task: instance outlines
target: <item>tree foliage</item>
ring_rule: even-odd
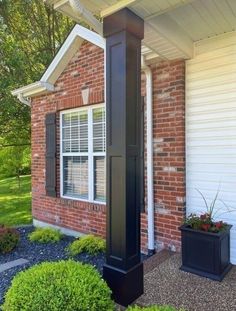
[[[15,164],[23,161],[16,160],[16,153],[19,152],[26,155],[29,151],[30,139],[30,108],[22,104],[15,98],[11,95],[11,91],[17,88],[35,81],[39,80],[44,71],[51,61],[73,26],[73,22],[69,19],[54,10],[51,6],[47,6],[42,0],[0,0],[0,158],[5,158],[10,156]]]

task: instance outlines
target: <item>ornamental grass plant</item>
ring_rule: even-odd
[[[68,246],[66,250],[68,251],[71,256],[75,256],[82,253],[87,253],[90,255],[96,255],[99,253],[105,252],[106,247],[105,242],[105,240],[99,237],[91,235],[85,235],[87,236],[83,236],[73,242]]]
[[[226,223],[221,220],[215,220],[216,218],[219,219],[220,216],[227,213],[234,212],[236,211],[236,209],[228,207],[224,202],[225,201],[220,200],[219,197],[220,190],[218,189],[215,196],[211,202],[209,204],[206,198],[200,190],[196,189],[202,198],[206,207],[206,212],[199,215],[198,215],[194,213],[191,214],[187,217],[186,218],[184,224],[195,230],[199,230],[207,232],[218,233],[223,231],[227,229],[228,225],[227,223]],[[222,203],[220,207],[215,204],[218,202]],[[224,210],[222,212],[222,205],[224,206]]]
[[[54,243],[59,242],[62,238],[63,236],[60,231],[52,228],[36,228],[33,232],[28,235],[29,239],[31,242],[46,243]]]

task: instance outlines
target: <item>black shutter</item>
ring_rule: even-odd
[[[145,204],[144,200],[145,196],[145,183],[144,164],[144,102],[145,104],[144,96],[142,96],[141,99],[141,103],[142,107],[141,112],[141,149],[141,156],[140,160],[141,166],[140,171],[141,169],[140,175],[141,173],[140,190],[140,201],[141,199],[140,208],[141,212],[145,212]]]
[[[50,113],[48,114],[47,114],[45,119],[46,135],[46,184],[45,186],[46,190],[46,194],[49,196],[56,197],[56,113]]]

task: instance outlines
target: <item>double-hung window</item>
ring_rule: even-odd
[[[61,118],[60,122],[61,144],[61,196],[63,197],[94,202],[105,202],[105,178],[106,174],[105,169],[105,147],[106,143],[105,138],[105,109],[104,105],[98,105],[85,108],[74,109],[61,112]]]

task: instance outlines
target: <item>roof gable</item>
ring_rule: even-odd
[[[79,25],[76,25],[70,34],[67,38],[55,57],[43,75],[40,81],[49,83],[54,84],[62,72],[63,72],[70,60],[82,44],[84,40],[88,41],[98,46],[103,49],[105,49],[105,39],[100,36],[94,32],[89,30],[86,28]]]
[[[21,100],[22,96],[25,97],[31,97],[50,91],[54,91],[54,84],[57,80],[66,67],[73,56],[80,48],[84,40],[85,40],[105,50],[105,39],[96,33],[86,28],[79,25],[76,25],[71,32],[67,38],[49,66],[39,81],[20,88],[13,91],[11,95],[17,96]]]

